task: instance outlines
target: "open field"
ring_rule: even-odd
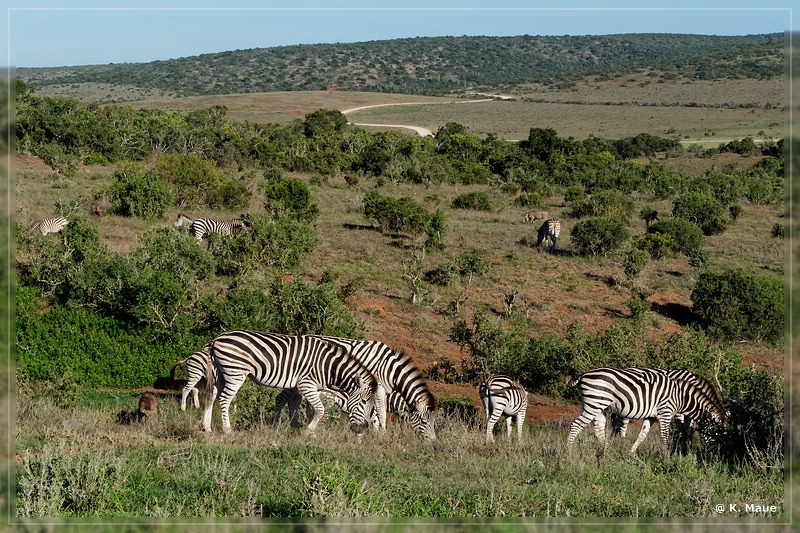
[[[422,443],[401,423],[392,424],[387,435],[353,438],[337,420],[328,420],[317,436],[261,425],[236,431],[231,437],[199,433],[199,412],[178,410],[176,392],[146,387],[165,399],[158,417],[139,424],[120,423],[119,414],[133,408],[139,391],[83,391],[74,406],[63,408],[24,389],[17,394],[16,467],[31,480],[43,475],[42,492],[31,489],[21,507],[35,513],[55,512],[62,487],[77,487],[73,512],[80,515],[229,517],[294,516],[421,516],[563,518],[582,516],[670,518],[691,516],[715,523],[744,515],[715,513],[714,504],[758,502],[779,507],[779,513],[758,517],[758,527],[788,515],[783,472],[775,463],[745,466],[701,461],[691,452],[661,464],[652,433],[636,458],[629,458],[619,442],[602,461],[595,458],[596,444],[587,428],[573,453],[564,449],[567,428],[579,411],[578,403],[530,393],[524,440],[519,446],[502,438],[488,446],[475,418],[444,415],[437,420],[438,442]],[[577,322],[588,335],[629,323],[631,291],[625,284],[621,256],[587,258],[578,256],[569,236],[576,221],[565,216],[566,206],[560,194],[548,199],[547,211],[563,220],[558,255],[540,254],[525,243],[535,238],[536,226],[521,223],[526,209],[514,206],[512,196],[486,186],[381,184],[381,195],[410,197],[430,209],[440,207],[447,216],[446,250],[428,252],[422,260],[426,271],[469,249],[487,250],[491,266],[487,274],[443,287],[432,285],[420,304],[413,304],[404,268],[414,257],[407,238],[377,231],[363,216],[363,197],[376,183],[369,177],[348,185],[343,176],[301,175],[321,213],[314,226],[319,241],[311,257],[295,271],[270,273],[316,283],[324,277],[359,282],[347,308],[364,327],[365,335],[405,350],[423,371],[444,357],[458,367],[469,355],[448,337],[455,321],[484,311],[495,321],[505,320],[504,301],[514,293],[517,316],[526,318],[526,335],[564,337],[570,325]],[[787,113],[779,107],[780,84],[769,82],[732,83],[729,101],[717,83],[666,84],[672,92],[651,95],[655,85],[622,81],[597,94],[589,83],[559,93],[537,89],[514,101],[468,102],[464,99],[347,92],[275,93],[141,100],[130,105],[182,111],[225,104],[232,119],[284,123],[320,108],[341,109],[391,103],[419,104],[361,110],[347,117],[352,121],[420,125],[435,131],[451,120],[502,138],[524,139],[530,127],[553,127],[560,136],[617,138],[646,132],[714,143],[746,135],[781,138]],[[77,212],[89,217],[95,195],[112,183],[114,166],[82,167],[73,179],[56,178],[38,157],[14,156],[16,197],[14,219],[23,225],[53,213],[56,202],[74,205]],[[774,223],[788,223],[784,206],[743,205],[742,216],[724,232],[705,239],[710,265],[742,267],[776,279],[785,277],[786,241],[769,236]],[[658,339],[691,324],[691,292],[699,273],[681,256],[649,262],[637,280],[651,304],[641,325],[649,339]],[[171,225],[180,208],[174,207],[160,220],[151,222],[112,215],[95,220],[102,243],[115,253],[129,252],[147,227]],[[734,346],[747,364],[779,375],[787,369],[783,348],[740,342]],[[693,173],[730,164],[748,168],[760,158],[722,154],[702,159],[686,154],[662,162]],[[430,389],[439,399],[458,398],[477,409],[479,392],[474,385],[430,381]],[[450,208],[453,199],[468,191],[488,191],[493,210],[486,212]],[[684,101],[688,102],[760,104],[754,108],[611,105],[607,102]],[[666,214],[672,201],[637,196],[636,214],[645,205]],[[249,212],[264,213],[263,192],[255,193]],[[645,223],[634,216],[632,233],[645,233]],[[227,219],[240,213],[216,211],[207,214]],[[68,481],[59,489],[58,478],[48,477],[48,468]]]

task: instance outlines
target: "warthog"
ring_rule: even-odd
[[[547,211],[536,210],[526,213],[524,219],[524,223],[532,223],[537,220],[546,220],[549,215]]]
[[[143,393],[139,398],[137,414],[139,419],[156,414],[157,410],[158,399],[151,393]]]

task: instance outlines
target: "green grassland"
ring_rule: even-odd
[[[125,423],[140,391],[84,391],[68,406],[58,405],[59,390],[44,398],[23,386],[16,394],[16,512],[29,517],[197,517],[235,517],[260,524],[261,517],[420,517],[493,518],[501,523],[551,521],[691,518],[707,525],[738,524],[752,512],[715,512],[715,504],[775,504],[778,512],[752,517],[754,528],[791,519],[780,450],[746,466],[712,461],[696,448],[662,463],[652,434],[635,457],[628,457],[626,444],[617,442],[601,460],[593,437],[587,429],[573,451],[565,448],[567,430],[580,405],[533,394],[521,444],[500,437],[494,445],[486,444],[477,418],[441,413],[437,422],[438,441],[421,443],[403,423],[391,423],[387,433],[355,437],[332,417],[315,434],[258,424],[226,436],[199,432],[199,412],[178,410],[176,393],[163,390],[159,415],[141,423]],[[363,216],[363,197],[376,183],[368,178],[349,185],[343,176],[295,175],[307,183],[321,212],[315,224],[318,243],[310,258],[289,275],[313,282],[331,274],[342,283],[357,280],[359,288],[347,305],[368,336],[405,349],[423,370],[444,357],[458,366],[467,356],[447,335],[456,316],[471,317],[481,310],[500,318],[507,295],[517,294],[517,312],[530,319],[526,334],[563,336],[574,322],[590,334],[631,320],[620,257],[585,258],[575,255],[569,234],[576,221],[565,216],[567,206],[559,194],[547,199],[547,211],[562,218],[561,255],[539,254],[526,244],[535,236],[535,226],[521,223],[525,209],[514,205],[510,196],[485,186],[382,184],[381,195],[412,197],[427,208],[441,207],[447,214],[446,251],[426,254],[422,263],[429,269],[468,249],[487,249],[492,269],[483,277],[445,287],[432,287],[420,304],[413,304],[404,268],[415,254],[405,237],[376,231]],[[506,92],[514,101],[469,102],[479,96],[444,97],[341,91],[315,91],[181,97],[152,96],[128,103],[137,107],[185,111],[225,104],[232,119],[269,123],[289,122],[319,108],[344,110],[371,105],[414,102],[420,105],[373,108],[348,114],[351,122],[409,124],[436,129],[455,121],[478,133],[525,140],[531,127],[554,128],[560,136],[621,138],[644,132],[714,145],[733,138],[783,137],[787,118],[781,80],[683,81],[659,83],[624,76],[611,82],[588,79],[561,90],[530,85]],[[37,157],[15,156],[16,220],[24,224],[52,213],[56,203],[74,206],[75,212],[90,216],[95,194],[111,184],[113,166],[82,167],[72,179],[57,178]],[[769,236],[774,223],[785,223],[785,207],[743,204],[743,214],[723,233],[706,238],[710,265],[740,267],[781,279],[785,274],[786,242]],[[697,273],[682,256],[649,262],[638,281],[653,305],[643,324],[648,336],[658,338],[683,327]],[[147,227],[171,224],[180,208],[174,207],[160,220],[150,222],[111,215],[96,221],[102,243],[115,252],[129,252]],[[743,342],[735,347],[747,363],[780,375],[784,370],[784,349]],[[701,170],[732,164],[746,169],[755,159],[725,153],[703,159],[688,153],[662,161],[673,168]],[[477,408],[476,387],[433,381],[429,385],[437,398],[460,398]],[[451,209],[451,200],[469,191],[489,191],[491,212]],[[669,213],[671,201],[637,197],[636,212],[645,205]],[[264,211],[263,200],[256,194],[249,212]],[[212,211],[204,214],[228,219],[239,212]],[[632,233],[645,233],[644,221],[633,221]]]

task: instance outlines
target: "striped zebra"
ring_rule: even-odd
[[[193,404],[195,408],[199,408],[199,389],[197,385],[205,376],[207,366],[210,364],[210,356],[208,350],[208,344],[200,350],[193,353],[183,360],[177,362],[170,368],[170,380],[174,380],[176,367],[182,364],[186,364],[188,373],[188,379],[186,384],[182,390],[181,407],[182,412],[186,410],[186,402],[190,393],[193,394]]]
[[[367,418],[375,403],[385,403],[385,393],[368,369],[348,354],[346,349],[338,344],[330,343],[318,337],[286,335],[245,330],[233,330],[218,336],[209,343],[210,363],[206,365],[207,394],[203,422],[204,431],[211,431],[211,417],[214,401],[219,401],[224,433],[231,432],[229,408],[236,394],[248,376],[263,385],[280,388],[296,388],[311,405],[314,411],[314,416],[306,428],[312,432],[324,415],[324,407],[319,396],[319,389],[339,389],[347,394],[346,408],[348,412],[351,429],[358,433],[365,431],[369,424]]]
[[[284,389],[276,396],[275,403],[275,413],[273,419],[273,425],[279,425],[281,414],[284,406],[288,406],[290,421],[292,427],[299,427],[298,415],[302,399],[302,397],[295,387],[290,389]],[[397,414],[408,413],[408,406],[400,393],[396,392],[392,392],[386,396],[387,411]],[[322,393],[328,393],[335,405],[342,410],[346,410],[346,395],[337,390],[323,390]],[[373,411],[372,418],[372,423],[374,427],[379,427],[379,421],[377,411]],[[310,404],[306,403],[306,414],[309,421],[313,414]]]
[[[43,236],[52,233],[58,233],[69,223],[66,217],[61,216],[46,218],[35,222],[30,226],[34,230],[40,231]]]
[[[549,215],[547,211],[535,210],[527,212],[524,218],[523,223],[532,223],[537,220],[546,220]]]
[[[571,424],[567,444],[572,445],[578,435],[589,422],[593,422],[595,435],[605,448],[606,444],[605,433],[606,423],[605,412],[609,411],[622,419],[645,419],[639,435],[631,450],[632,455],[647,435],[654,420],[659,424],[662,453],[667,456],[671,420],[675,417],[698,419],[706,412],[719,425],[724,424],[727,415],[715,389],[705,378],[683,371],[672,371],[648,368],[628,368],[622,369],[605,367],[586,372],[576,381],[582,400],[582,414]],[[627,422],[618,422],[614,428],[618,431],[623,430]]]
[[[556,252],[557,241],[560,234],[561,226],[559,219],[548,219],[538,228],[536,247],[541,250],[542,245],[547,241],[549,241],[548,251],[552,253]]]
[[[174,225],[177,227],[188,226],[190,233],[200,242],[205,235],[211,233],[216,233],[227,236],[246,232],[248,226],[247,221],[242,218],[233,219],[229,221],[221,221],[210,218],[205,218],[192,219],[183,214],[178,214]]]
[[[405,403],[405,408],[409,411],[408,422],[421,437],[435,441],[435,415],[436,403],[421,373],[409,356],[401,350],[396,350],[379,341],[349,339],[329,336],[316,336],[330,342],[340,344],[344,347],[375,376],[385,391],[387,398],[391,398],[396,394],[400,396],[401,402],[395,396],[393,400],[395,408]],[[385,431],[386,425],[387,408],[392,407],[385,402],[375,404],[379,428]],[[398,414],[402,409],[393,411]]]
[[[519,383],[504,375],[493,375],[479,385],[479,393],[486,417],[486,442],[494,442],[493,430],[495,425],[502,416],[506,416],[507,434],[510,438],[511,433],[512,417],[516,419],[518,442],[522,437],[522,429],[524,422],[527,408],[528,400],[526,391]]]

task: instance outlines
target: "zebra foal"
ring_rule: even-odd
[[[219,402],[224,433],[231,432],[229,408],[239,389],[248,377],[263,385],[281,388],[296,388],[312,407],[315,414],[306,428],[312,432],[324,415],[324,407],[319,396],[319,389],[339,390],[347,395],[346,405],[351,429],[358,433],[365,431],[369,424],[367,418],[376,402],[385,402],[385,393],[373,375],[360,363],[349,355],[344,348],[315,337],[286,335],[245,330],[234,330],[219,335],[209,343],[210,363],[206,365],[206,401],[203,419],[204,431],[211,431],[211,417],[214,400]]]
[[[645,419],[641,431],[630,451],[632,455],[647,435],[654,420],[659,425],[662,454],[667,456],[671,420],[675,417],[697,419],[707,413],[716,424],[722,425],[728,416],[714,387],[704,378],[685,371],[672,371],[648,368],[617,368],[603,367],[586,372],[576,381],[582,400],[582,414],[571,424],[568,436],[568,445],[571,446],[584,427],[592,421],[595,435],[605,449],[606,411],[619,416],[621,421],[615,423],[615,430],[624,432],[627,419]]]
[[[527,408],[528,400],[526,391],[519,383],[504,375],[493,375],[479,385],[479,392],[486,417],[486,442],[494,442],[493,430],[495,425],[502,416],[506,416],[507,434],[510,438],[511,433],[512,417],[516,420],[518,442],[522,437],[522,429],[524,422]]]
[[[227,221],[222,221],[205,217],[196,219],[192,219],[184,214],[178,214],[174,225],[177,227],[187,226],[191,234],[200,242],[204,236],[210,233],[216,233],[227,236],[243,233],[247,232],[248,224],[244,218],[238,218]]]
[[[51,217],[36,221],[31,226],[32,229],[38,231],[43,235],[60,232],[69,223],[66,217],[61,216],[56,217]]]

